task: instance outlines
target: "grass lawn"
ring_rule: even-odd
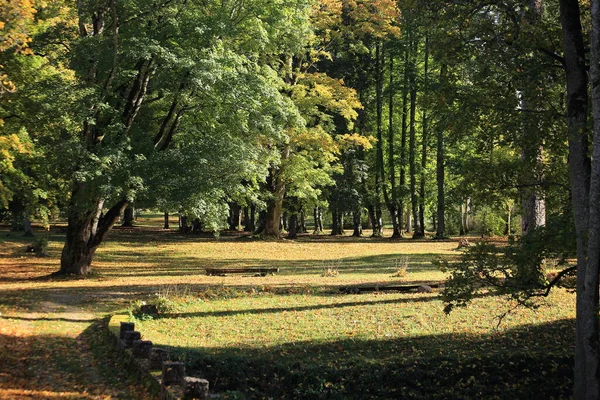
[[[342,294],[338,287],[358,284],[419,283],[443,280],[443,275],[430,263],[436,256],[457,257],[457,241],[420,241],[360,238],[302,237],[295,241],[264,241],[227,234],[217,239],[207,236],[182,235],[161,229],[163,216],[139,217],[139,228],[117,229],[96,255],[93,277],[82,279],[51,279],[43,278],[58,268],[63,238],[59,228],[43,234],[50,239],[50,257],[38,258],[22,252],[27,240],[0,229],[0,358],[9,361],[0,366],[0,398],[11,398],[12,394],[42,391],[74,398],[125,398],[133,383],[109,375],[92,349],[82,349],[82,339],[99,317],[123,309],[136,300],[154,301],[158,295],[172,299],[171,311],[157,319],[136,321],[144,337],[172,350],[172,354],[185,361],[188,374],[206,377],[216,391],[230,398],[364,399],[369,398],[473,399],[490,398],[566,398],[571,393],[575,295],[559,288],[534,311],[518,309],[507,316],[498,328],[496,316],[513,306],[508,301],[490,296],[478,297],[471,306],[446,316],[437,294],[403,293]],[[28,379],[43,375],[31,352],[17,351],[10,343],[25,337],[25,343],[40,343],[43,361],[71,378],[57,385]],[[278,267],[281,272],[272,276],[206,276],[203,268],[242,267]],[[401,265],[409,265],[406,277],[393,276]],[[14,372],[24,364],[28,372],[20,376]],[[82,372],[87,364],[96,366],[93,373]],[[59,350],[77,348],[71,353]],[[328,269],[332,276],[321,276]]]

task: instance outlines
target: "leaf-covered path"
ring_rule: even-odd
[[[118,299],[101,298],[85,289],[67,288],[75,282],[40,279],[43,274],[51,271],[52,265],[45,266],[43,259],[34,259],[15,256],[19,249],[3,244],[0,254],[0,354],[0,399],[48,399],[61,398],[84,399],[141,399],[150,397],[144,388],[129,380],[128,373],[119,368],[119,363],[100,325],[101,320]]]
[[[60,304],[50,297],[39,297],[39,307],[37,312],[10,312],[3,314],[0,320],[0,351],[3,361],[0,365],[0,398],[7,399],[40,398],[75,398],[79,399],[144,398],[148,396],[143,389],[128,381],[126,372],[120,370],[117,362],[110,350],[110,346],[99,326],[98,315],[66,303],[75,300],[62,296]]]

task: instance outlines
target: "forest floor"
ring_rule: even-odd
[[[351,386],[345,378],[336,382],[337,374],[364,370],[352,365],[364,364],[388,373],[378,385],[392,397],[401,393],[436,398],[407,381],[403,387],[389,387],[390,381],[397,381],[396,366],[426,381],[427,377],[415,366],[435,352],[430,361],[447,368],[438,372],[448,375],[437,383],[455,379],[476,398],[477,358],[492,366],[485,374],[503,374],[502,367],[489,360],[489,354],[474,354],[471,350],[477,346],[489,353],[489,343],[500,343],[511,351],[509,355],[494,352],[493,357],[505,360],[522,355],[521,342],[534,335],[548,342],[548,336],[562,350],[554,359],[541,361],[556,363],[545,372],[563,388],[554,392],[558,398],[570,383],[564,364],[572,331],[573,295],[563,290],[539,313],[529,310],[508,318],[502,331],[495,330],[497,311],[510,305],[502,300],[475,303],[471,310],[444,320],[442,303],[434,294],[392,294],[342,295],[338,288],[355,285],[416,284],[443,280],[445,276],[430,264],[437,257],[457,258],[457,241],[421,241],[319,236],[306,236],[294,241],[261,241],[238,235],[208,236],[183,235],[157,228],[159,221],[139,219],[141,227],[116,230],[96,256],[93,275],[84,279],[50,277],[58,269],[64,234],[61,227],[35,234],[49,239],[49,256],[41,258],[24,251],[32,239],[0,229],[0,398],[136,399],[150,397],[143,387],[129,380],[102,334],[99,323],[108,314],[125,310],[136,301],[168,297],[174,299],[176,312],[168,318],[140,322],[144,337],[169,347],[191,362],[214,362],[214,356],[248,368],[215,368],[218,389],[251,393],[251,397],[288,396],[320,398],[347,398]],[[205,276],[205,267],[278,267],[281,272],[273,276]],[[249,360],[270,364],[275,370],[261,369],[272,388],[237,386],[221,374],[240,375],[247,385],[253,381],[242,375],[258,373]],[[302,343],[314,357],[302,359],[294,343]],[[207,316],[215,328],[209,332],[198,327]],[[532,354],[548,353],[547,348],[534,341]],[[298,370],[292,378],[276,377],[284,370]],[[260,331],[240,332],[240,328],[261,325]],[[386,349],[395,349],[396,358],[385,356]],[[453,356],[465,353],[458,364],[453,364]],[[290,386],[299,390],[296,394],[285,392]],[[461,368],[458,378],[448,371]],[[371,365],[370,356],[382,359]],[[194,340],[202,341],[203,354]],[[407,267],[408,275],[396,274]],[[372,398],[385,398],[375,391]],[[174,333],[165,338],[165,329]],[[300,382],[297,374],[309,380]],[[454,354],[443,349],[457,349]]]

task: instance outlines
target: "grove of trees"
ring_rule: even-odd
[[[68,222],[59,273],[85,275],[90,272],[94,254],[128,207],[147,207],[197,220],[208,230],[245,229],[265,236],[282,237],[284,227],[292,237],[306,230],[306,219],[312,219],[315,234],[323,231],[323,216],[331,221],[331,234],[340,234],[351,226],[354,235],[382,236],[385,223],[392,225],[392,239],[467,233],[474,225],[480,235],[514,235],[537,261],[553,252],[530,238],[560,244],[561,256],[577,258],[577,340],[575,398],[600,398],[599,300],[600,222],[600,0],[491,0],[487,1],[363,0],[96,0],[63,1],[13,0],[0,2],[0,213],[18,229],[28,230],[31,218],[46,224],[61,217]],[[538,261],[526,265],[540,273]]]

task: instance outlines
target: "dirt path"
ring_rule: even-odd
[[[150,397],[145,390],[129,380],[127,372],[119,369],[119,363],[99,326],[99,321],[104,315],[79,293],[39,289],[44,284],[38,284],[15,295],[11,290],[3,291],[0,285],[0,303],[2,312],[0,319],[0,399],[48,399],[61,398],[84,399],[141,399]]]

